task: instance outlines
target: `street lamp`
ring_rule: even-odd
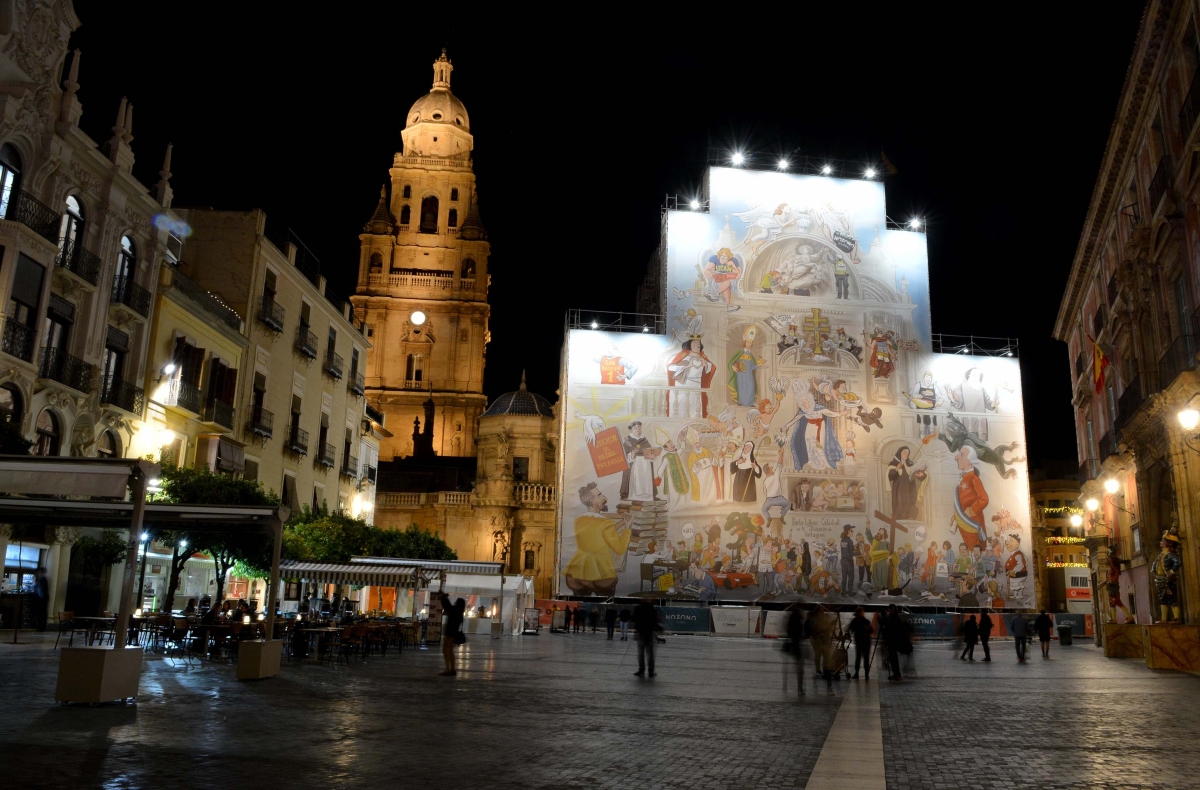
[[[1072,527],[1077,528],[1081,527],[1083,523],[1083,519],[1081,515],[1077,513],[1070,515],[1069,523]]]
[[[1111,478],[1106,480],[1103,485],[1106,492],[1111,495],[1116,494],[1119,489],[1119,483],[1115,478]]]
[[[1190,432],[1195,430],[1200,423],[1200,411],[1189,408],[1180,411],[1177,415],[1177,419],[1183,429]]]
[[[1092,497],[1085,500],[1085,506],[1087,510],[1094,513],[1098,510],[1100,503],[1096,498]]]

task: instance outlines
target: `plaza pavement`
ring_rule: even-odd
[[[675,636],[659,647],[658,678],[637,679],[635,643],[605,640],[603,634],[554,635],[491,639],[472,635],[457,678],[438,677],[440,654],[412,649],[342,666],[288,663],[277,679],[239,684],[230,664],[174,665],[156,657],[146,660],[137,706],[58,706],[52,702],[57,663],[51,634],[22,634],[23,646],[0,645],[0,767],[11,785],[108,788],[270,786],[284,788],[385,786],[433,788],[688,788],[954,788],[1096,787],[1195,788],[1200,759],[1191,746],[1200,730],[1194,711],[1200,699],[1200,677],[1149,670],[1134,660],[1107,660],[1092,646],[1054,647],[1053,660],[1016,664],[1011,641],[994,642],[993,663],[962,663],[945,643],[920,644],[913,654],[916,677],[897,684],[840,680],[832,697],[809,676],[804,699],[796,696],[793,676],[783,692],[783,657],[774,641]]]

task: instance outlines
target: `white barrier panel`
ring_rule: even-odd
[[[747,636],[750,609],[746,607],[727,607],[715,606],[711,608],[713,630],[716,635],[731,636]],[[756,614],[758,610],[754,610]]]

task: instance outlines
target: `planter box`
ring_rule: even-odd
[[[238,655],[237,676],[238,680],[261,679],[277,676],[280,672],[282,649],[282,640],[252,640],[240,642],[238,646]]]
[[[1104,653],[1105,657],[1136,658],[1141,659],[1145,658],[1145,646],[1143,636],[1143,626],[1135,624],[1128,624],[1107,623],[1102,625],[1104,636]]]
[[[100,703],[119,700],[123,701],[137,698],[143,653],[142,647],[128,647],[119,651],[111,648],[82,646],[62,648],[55,697],[58,702]]]
[[[1147,667],[1155,669],[1172,669],[1184,671],[1200,671],[1200,630],[1197,626],[1178,624],[1155,624],[1143,626],[1144,632],[1145,652]]]

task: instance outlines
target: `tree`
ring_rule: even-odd
[[[315,511],[306,506],[285,528],[283,550],[285,558],[301,561],[324,562],[346,562],[353,556],[372,556],[417,559],[448,560],[456,559],[457,555],[442,539],[414,525],[403,531],[383,529],[369,525],[364,521],[341,513],[330,513],[324,505]]]

